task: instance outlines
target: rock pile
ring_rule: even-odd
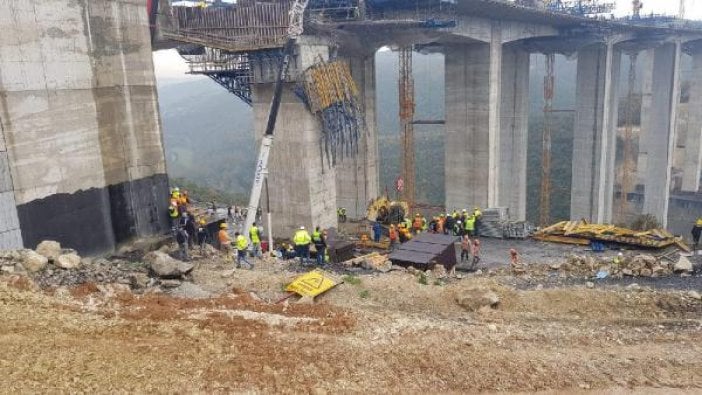
[[[693,271],[692,265],[688,259],[681,255],[676,263],[661,259],[651,255],[640,254],[631,256],[624,256],[619,259],[615,258],[597,258],[590,256],[583,256],[573,255],[569,257],[565,263],[556,263],[548,266],[550,270],[555,270],[588,276],[593,276],[602,275],[618,277],[628,276],[633,277],[658,277],[669,276],[675,273],[686,275]]]

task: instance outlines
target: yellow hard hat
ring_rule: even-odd
[[[206,223],[207,222],[203,219],[202,218],[199,222],[201,225],[205,225]]]
[[[228,227],[226,223],[221,223],[220,226],[221,229],[227,229]]]

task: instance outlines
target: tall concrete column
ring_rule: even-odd
[[[685,142],[685,154],[682,185],[682,191],[697,192],[700,186],[700,177],[702,170],[702,48],[697,47],[692,54],[692,69],[689,92],[687,132]]]
[[[0,250],[9,249],[17,249],[23,247],[22,239],[14,194],[14,190],[5,140],[2,116],[0,114]]]
[[[365,130],[360,137],[358,144],[358,154],[354,157],[348,157],[336,164],[336,184],[337,206],[347,208],[347,215],[351,218],[360,218],[365,217],[366,209],[370,200],[379,197],[378,139],[376,124],[375,59],[373,54],[365,57],[348,55],[343,58],[349,62],[352,75],[358,88],[364,115]]]
[[[4,141],[0,151],[6,151],[7,164],[0,164],[1,203],[0,228],[7,230],[5,219],[10,218],[9,229],[15,228],[14,215],[6,212],[9,204],[7,167],[9,171],[23,246],[33,248],[44,239],[56,240],[84,254],[110,251],[120,242],[132,237],[158,233],[168,229],[167,203],[168,188],[154,80],[148,19],[143,2],[102,0],[76,2],[67,0],[29,0],[10,4],[0,15],[0,30],[6,33],[0,37],[0,119]]]
[[[644,157],[644,197],[643,214],[653,214],[664,227],[667,223],[668,204],[670,193],[670,185],[675,137],[676,114],[680,96],[679,73],[681,50],[681,43],[667,43],[646,52],[648,60],[645,64],[643,72],[643,89],[641,115],[641,145],[639,155]]]
[[[573,145],[572,183],[571,200],[571,218],[578,219],[583,218],[593,222],[602,223],[611,222],[612,216],[614,173],[614,164],[616,149],[617,103],[621,53],[615,49],[612,43],[587,46],[578,52],[576,92],[576,110]]]
[[[475,205],[483,207],[496,206],[498,202],[498,179],[500,161],[499,154],[499,118],[501,67],[501,44],[497,43],[485,43],[457,44],[447,45],[445,51],[445,116],[446,120],[445,153],[445,185],[447,210],[471,207]]]
[[[316,226],[324,228],[337,226],[336,205],[336,169],[330,168],[326,158],[323,165],[320,149],[321,135],[321,127],[317,118],[307,110],[305,105],[294,92],[295,83],[287,83],[284,88],[269,160],[268,174],[269,201],[273,219],[272,230],[275,237],[291,237],[295,229],[303,225],[309,229]],[[269,82],[253,84],[254,129],[258,147],[266,126],[275,84]],[[320,55],[324,59],[328,59],[328,47],[321,45],[299,45],[292,69],[292,75],[312,65]],[[267,199],[265,192],[260,203],[265,212]]]
[[[529,53],[523,50],[505,45],[502,56],[502,85],[500,115],[500,168],[499,197],[498,206],[509,207],[511,220],[526,220],[527,160],[527,143],[529,104],[529,70],[530,58]]]

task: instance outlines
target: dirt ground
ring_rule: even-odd
[[[277,304],[284,296],[283,287],[299,274],[284,264],[259,261],[255,270],[237,270],[217,259],[198,260],[191,281],[165,293],[156,290],[134,295],[126,285],[84,284],[71,288],[40,289],[24,276],[8,275],[0,276],[0,373],[5,393],[52,392],[131,392],[355,393],[373,391],[385,393],[562,393],[655,394],[702,393],[702,302],[690,295],[688,289],[670,289],[647,286],[631,289],[617,283],[597,283],[590,290],[584,280],[535,286],[545,278],[499,271],[423,281],[408,270],[354,275],[310,304],[294,303],[293,298]],[[471,312],[460,306],[456,300],[473,289],[495,292],[500,304]],[[525,288],[513,284],[530,280],[534,286]]]

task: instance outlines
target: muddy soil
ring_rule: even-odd
[[[345,282],[319,297],[311,304],[298,304],[295,297],[285,300],[284,288],[302,269],[273,261],[258,261],[255,270],[238,269],[216,257],[199,259],[188,281],[171,289],[149,288],[137,296],[128,285],[86,283],[58,288],[42,288],[30,278],[16,275],[0,275],[0,376],[4,378],[3,392],[154,392],[336,393],[473,393],[477,392],[611,394],[636,393],[665,394],[702,392],[702,303],[690,290],[701,292],[699,277],[658,278],[633,290],[621,282],[599,283],[588,289],[585,278],[556,278],[545,286],[550,275],[539,272],[513,275],[507,270],[490,270],[501,262],[490,262],[482,274],[464,273],[448,278],[415,275],[408,271],[345,273],[334,274]],[[495,293],[500,302],[470,312],[456,302],[475,289]],[[502,256],[511,246],[485,244],[486,256]],[[568,251],[546,251],[557,261]]]

